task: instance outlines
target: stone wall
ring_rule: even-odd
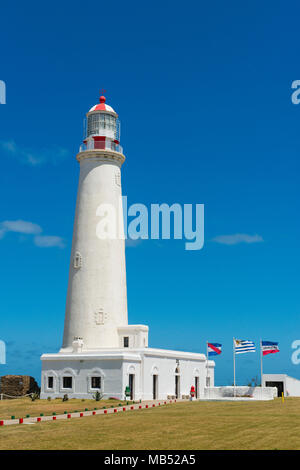
[[[39,387],[37,383],[34,378],[30,376],[14,375],[8,375],[0,377],[0,394],[3,394],[4,396],[3,398],[9,398],[5,396],[6,394],[11,397],[23,396],[27,394],[37,392],[39,391]]]

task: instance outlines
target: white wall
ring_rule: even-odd
[[[153,398],[153,375],[158,375],[157,399],[164,399],[175,394],[175,370],[179,366],[179,397],[190,394],[191,385],[195,385],[195,377],[199,377],[199,397],[203,397],[206,380],[206,360],[205,355],[172,351],[151,349],[146,348],[141,350],[113,350],[94,353],[92,358],[85,353],[69,354],[50,354],[42,356],[42,366],[41,398],[54,397],[62,397],[65,393],[71,398],[92,398],[95,391],[91,390],[89,385],[91,376],[102,376],[102,391],[105,398],[114,397],[120,399],[124,398],[125,387],[129,384],[129,374],[134,374],[134,400],[148,400]],[[62,389],[62,377],[68,375],[73,376],[73,390],[66,390]],[[209,361],[209,370],[212,386],[214,381],[214,361]],[[54,376],[54,390],[47,389],[47,376]],[[112,357],[114,353],[116,358]]]
[[[286,395],[289,396],[299,397],[300,395],[300,380],[293,378],[289,376],[286,376]]]
[[[82,337],[84,350],[114,347],[119,348],[119,338],[117,327],[128,324],[125,259],[125,242],[120,236],[124,232],[123,221],[120,175],[121,162],[104,151],[87,151],[80,154],[82,158],[80,162],[80,174],[70,263],[63,346],[61,351],[67,352],[72,351],[72,343],[75,337]],[[98,224],[103,220],[107,220],[107,213],[99,214],[99,206],[106,204],[115,207],[117,219],[117,239],[100,239],[97,230]],[[76,256],[80,256],[81,262],[79,267],[74,267],[74,260]]]

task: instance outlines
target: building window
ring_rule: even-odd
[[[49,389],[53,389],[54,380],[52,376],[51,376],[49,377],[48,378],[48,387]]]
[[[63,377],[63,388],[66,389],[72,389],[72,377]]]
[[[82,257],[80,253],[78,252],[76,252],[74,258],[74,267],[75,269],[79,269],[82,265]]]
[[[129,337],[127,336],[123,338],[123,340],[124,348],[128,348],[129,346]]]
[[[91,388],[94,389],[101,389],[101,377],[91,377]]]

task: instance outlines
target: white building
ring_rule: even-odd
[[[283,392],[285,397],[300,397],[300,380],[289,376],[285,374],[263,374],[263,378],[262,382],[264,387],[276,387],[278,392],[278,397],[281,397]]]
[[[105,398],[114,397],[123,399],[126,386],[130,386],[131,398],[135,400],[157,398],[162,399],[172,396],[179,398],[189,395],[191,386],[195,386],[197,397],[204,397],[204,386],[214,386],[214,361],[207,362],[205,354],[200,354],[148,348],[148,327],[144,325],[128,325],[124,234],[121,183],[121,167],[125,160],[120,142],[120,126],[117,114],[105,101],[105,97],[100,96],[100,104],[93,106],[87,114],[87,126],[86,137],[77,156],[80,167],[80,172],[71,255],[63,344],[58,354],[42,354],[41,398],[69,396],[75,398],[90,398],[99,390]],[[112,213],[117,214],[115,219],[109,218]],[[115,233],[110,232],[112,227],[117,228]]]

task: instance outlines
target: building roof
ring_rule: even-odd
[[[98,111],[105,111],[110,112],[116,114],[116,113],[112,107],[106,104],[105,105],[106,100],[105,96],[101,95],[99,100],[100,102],[100,104],[98,104],[92,107],[89,111],[89,112]]]

